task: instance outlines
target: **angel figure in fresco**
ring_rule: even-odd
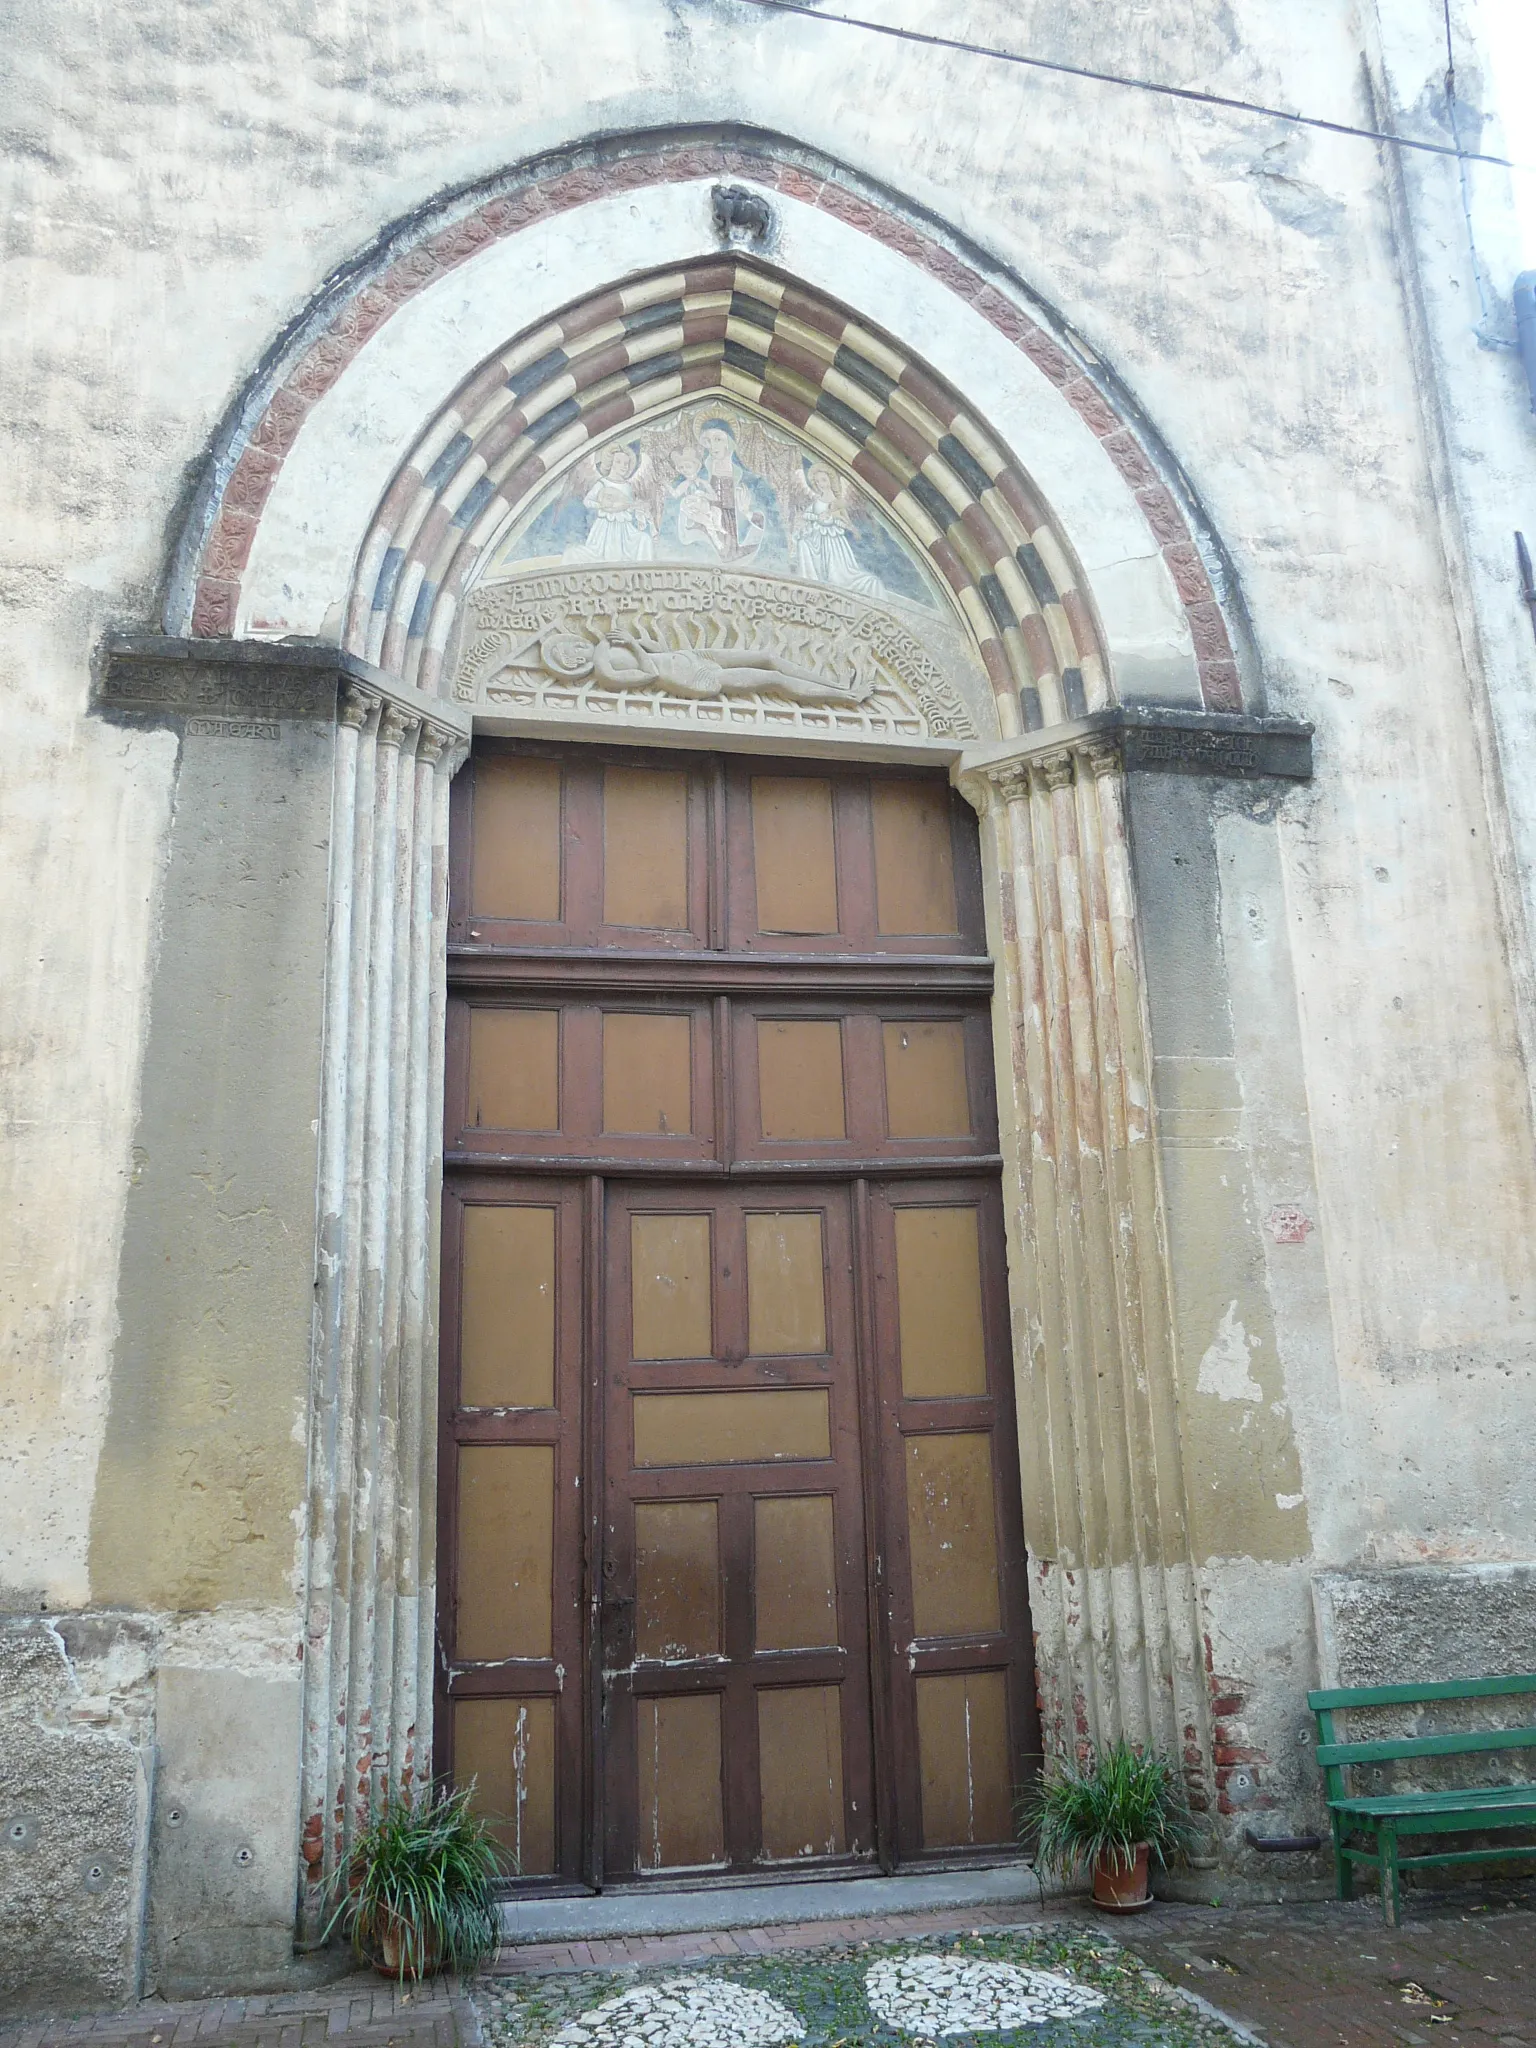
[[[827,464],[806,459],[798,480],[804,503],[795,527],[794,572],[803,578],[870,598],[885,594],[881,578],[860,566],[854,553],[846,491]]]
[[[562,559],[567,562],[649,563],[655,558],[656,522],[648,499],[652,468],[648,457],[633,444],[621,443],[598,450],[590,460],[596,478],[581,500],[591,520],[584,539],[563,549]]]

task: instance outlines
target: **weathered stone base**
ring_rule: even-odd
[[[4,1938],[0,1942],[0,2013],[116,2006],[153,1993],[180,1996],[293,1984],[300,1685],[294,1619],[280,1614],[243,1613],[193,1619],[108,1612],[10,1619],[0,1629],[0,1895],[4,1900]]]

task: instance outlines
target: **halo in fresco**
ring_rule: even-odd
[[[980,2031],[999,2032],[1058,2019],[1075,2019],[1107,2003],[1101,1993],[1056,1973],[1028,1969],[998,1961],[955,1958],[924,1953],[881,1959],[866,1974],[866,1996],[873,2011],[887,2025],[905,2034],[933,2038]]]
[[[590,451],[545,489],[496,548],[481,581],[500,581],[534,567],[690,563],[789,576],[881,603],[899,602],[935,611],[939,603],[931,578],[881,509],[844,472],[788,433],[720,397],[657,417]]]

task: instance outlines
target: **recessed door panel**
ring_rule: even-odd
[[[726,1860],[722,1764],[722,1696],[718,1693],[641,1698],[638,1703],[638,1869],[652,1871],[718,1865]]]
[[[820,1494],[804,1496],[762,1496],[754,1500],[753,1584],[754,1588],[755,1648],[759,1651],[806,1649],[837,1645],[838,1627],[833,1496]]]
[[[459,1603],[456,1649],[466,1662],[519,1658],[543,1659],[551,1654],[555,1450],[545,1445],[469,1445],[460,1452],[457,1572]]]
[[[995,1669],[968,1673],[922,1675],[916,1678],[916,1706],[921,1783],[922,1844],[929,1851],[1003,1844],[1013,1840],[1013,1790],[1005,1673]]]
[[[561,918],[561,802],[563,771],[558,761],[492,754],[476,761],[473,792],[472,913],[490,919],[555,925]]]
[[[874,780],[871,789],[878,931],[881,936],[951,936],[959,930],[952,845],[950,791],[937,781]]]
[[[472,1808],[512,1859],[514,1871],[527,1878],[552,1873],[556,1866],[556,1790],[559,1776],[555,1703],[551,1697],[458,1699],[452,1708],[455,1775],[460,1784],[475,1782]]]
[[[552,1407],[556,1398],[556,1233],[558,1210],[552,1206],[474,1204],[466,1207],[463,1221],[460,1344],[460,1403],[467,1408]]]
[[[759,1756],[763,1857],[773,1863],[842,1855],[846,1847],[840,1690],[836,1685],[805,1688],[766,1687],[758,1692]]]
[[[636,1602],[636,1656],[663,1661],[713,1657],[722,1651],[718,1503],[713,1500],[641,1501],[635,1506]]]
[[[832,1454],[828,1394],[824,1389],[811,1389],[651,1393],[633,1395],[634,1463],[638,1467],[758,1464],[825,1459]]]
[[[709,1357],[713,1351],[711,1217],[706,1213],[637,1212],[632,1218],[629,1276],[632,1303],[630,1353],[635,1359],[662,1360]]]
[[[469,1125],[479,1128],[513,1132],[553,1132],[559,1129],[559,1011],[549,1009],[475,1007],[469,1014]]]
[[[832,934],[839,930],[837,874],[832,783],[818,778],[753,776],[750,786],[757,931],[788,937]]]
[[[1000,1626],[993,1476],[990,1433],[939,1433],[913,1434],[906,1439],[907,1521],[911,1560],[914,1633],[920,1637],[953,1637],[996,1632]]]
[[[900,1372],[903,1395],[909,1399],[985,1396],[987,1381],[979,1233],[980,1213],[975,1206],[928,1207],[907,1206],[898,1210],[894,1218]]]
[[[822,1218],[818,1211],[752,1213],[746,1217],[746,1256],[748,1307],[748,1352],[759,1357],[825,1352],[826,1346],[825,1281]]]
[[[964,1025],[958,1020],[885,1022],[882,1033],[888,1134],[898,1139],[967,1137],[972,1129],[967,1083]]]
[[[690,1134],[693,1128],[691,1019],[686,1015],[609,1012],[603,1016],[603,1130],[608,1133],[677,1136]]]
[[[608,766],[603,777],[603,923],[653,932],[683,932],[689,927],[689,778],[685,771]]]
[[[760,1125],[764,1140],[783,1142],[798,1140],[834,1141],[845,1138],[847,1131],[841,1022],[837,1020],[800,1020],[758,1018],[756,1040]]]
[[[453,1709],[453,1766],[460,1785],[472,1780],[476,1790],[471,1805],[512,1858],[512,1868],[525,1878],[541,1878],[555,1869],[555,1787],[559,1781],[559,1760],[555,1755],[555,1701],[536,1700],[456,1700]]]

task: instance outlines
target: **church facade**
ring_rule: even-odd
[[[1529,1669],[1536,1644],[1532,1086],[1536,647],[1514,537],[1536,530],[1536,429],[1514,330],[1514,219],[1477,16],[1412,1],[1155,20],[1128,3],[1068,26],[1050,8],[884,9],[880,26],[732,0],[574,10],[140,10],[21,43],[14,130],[4,867],[8,1367],[0,1544],[0,1845],[11,2003],[295,1982],[354,1832],[393,1795],[471,1778],[529,1893],[950,1867],[1015,1857],[1016,1798],[1042,1760],[1125,1734],[1177,1758],[1202,1827],[1195,1893],[1323,1884],[1326,1861],[1261,1848],[1319,1825],[1308,1686]]]

